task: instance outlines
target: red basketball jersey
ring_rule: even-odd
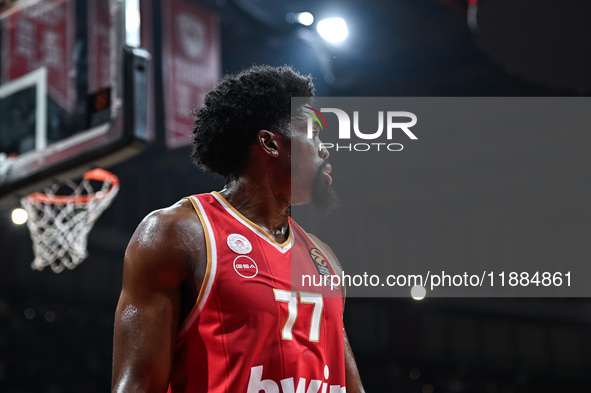
[[[169,392],[222,393],[346,393],[342,313],[343,307],[340,289],[327,286],[301,286],[301,275],[314,276],[317,284],[321,275],[336,274],[329,259],[303,230],[290,217],[290,233],[286,242],[280,245],[266,232],[243,216],[217,192],[189,197],[203,225],[206,239],[208,266],[203,285],[193,310],[179,331]]]

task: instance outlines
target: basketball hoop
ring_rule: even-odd
[[[89,255],[86,248],[88,235],[96,221],[105,209],[109,207],[119,190],[119,179],[111,173],[102,169],[95,169],[84,174],[82,181],[78,184],[67,180],[64,184],[56,184],[52,187],[45,190],[45,193],[34,193],[22,198],[21,203],[29,215],[27,223],[33,243],[33,248],[35,257],[31,267],[36,270],[42,270],[48,265],[55,273],[59,273],[66,268],[73,269]],[[100,190],[95,192],[90,182],[102,183]]]

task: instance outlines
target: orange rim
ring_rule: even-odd
[[[99,196],[95,193],[76,196],[70,196],[60,195],[50,196],[46,194],[37,192],[31,194],[25,197],[28,200],[32,202],[38,202],[46,204],[85,204],[91,201],[104,198],[114,191],[115,188],[119,186],[119,179],[113,173],[98,168],[87,172],[83,175],[83,179],[100,181],[112,183],[110,189],[103,195]]]

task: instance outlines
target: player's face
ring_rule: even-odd
[[[320,138],[320,127],[316,124],[313,125],[313,138],[308,138],[307,119],[305,115],[301,117],[292,119],[291,126],[291,136],[290,140],[291,148],[291,187],[292,205],[303,204],[313,202],[316,207],[323,209],[331,207],[336,201],[336,196],[331,186],[332,180],[330,173],[332,169],[327,160],[329,156],[328,151],[322,146]]]

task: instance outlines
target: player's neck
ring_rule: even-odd
[[[289,196],[286,197],[275,191],[276,187],[264,178],[254,179],[243,177],[227,179],[224,189],[219,192],[230,204],[244,216],[274,237],[277,242],[282,243],[286,240],[289,234]]]

